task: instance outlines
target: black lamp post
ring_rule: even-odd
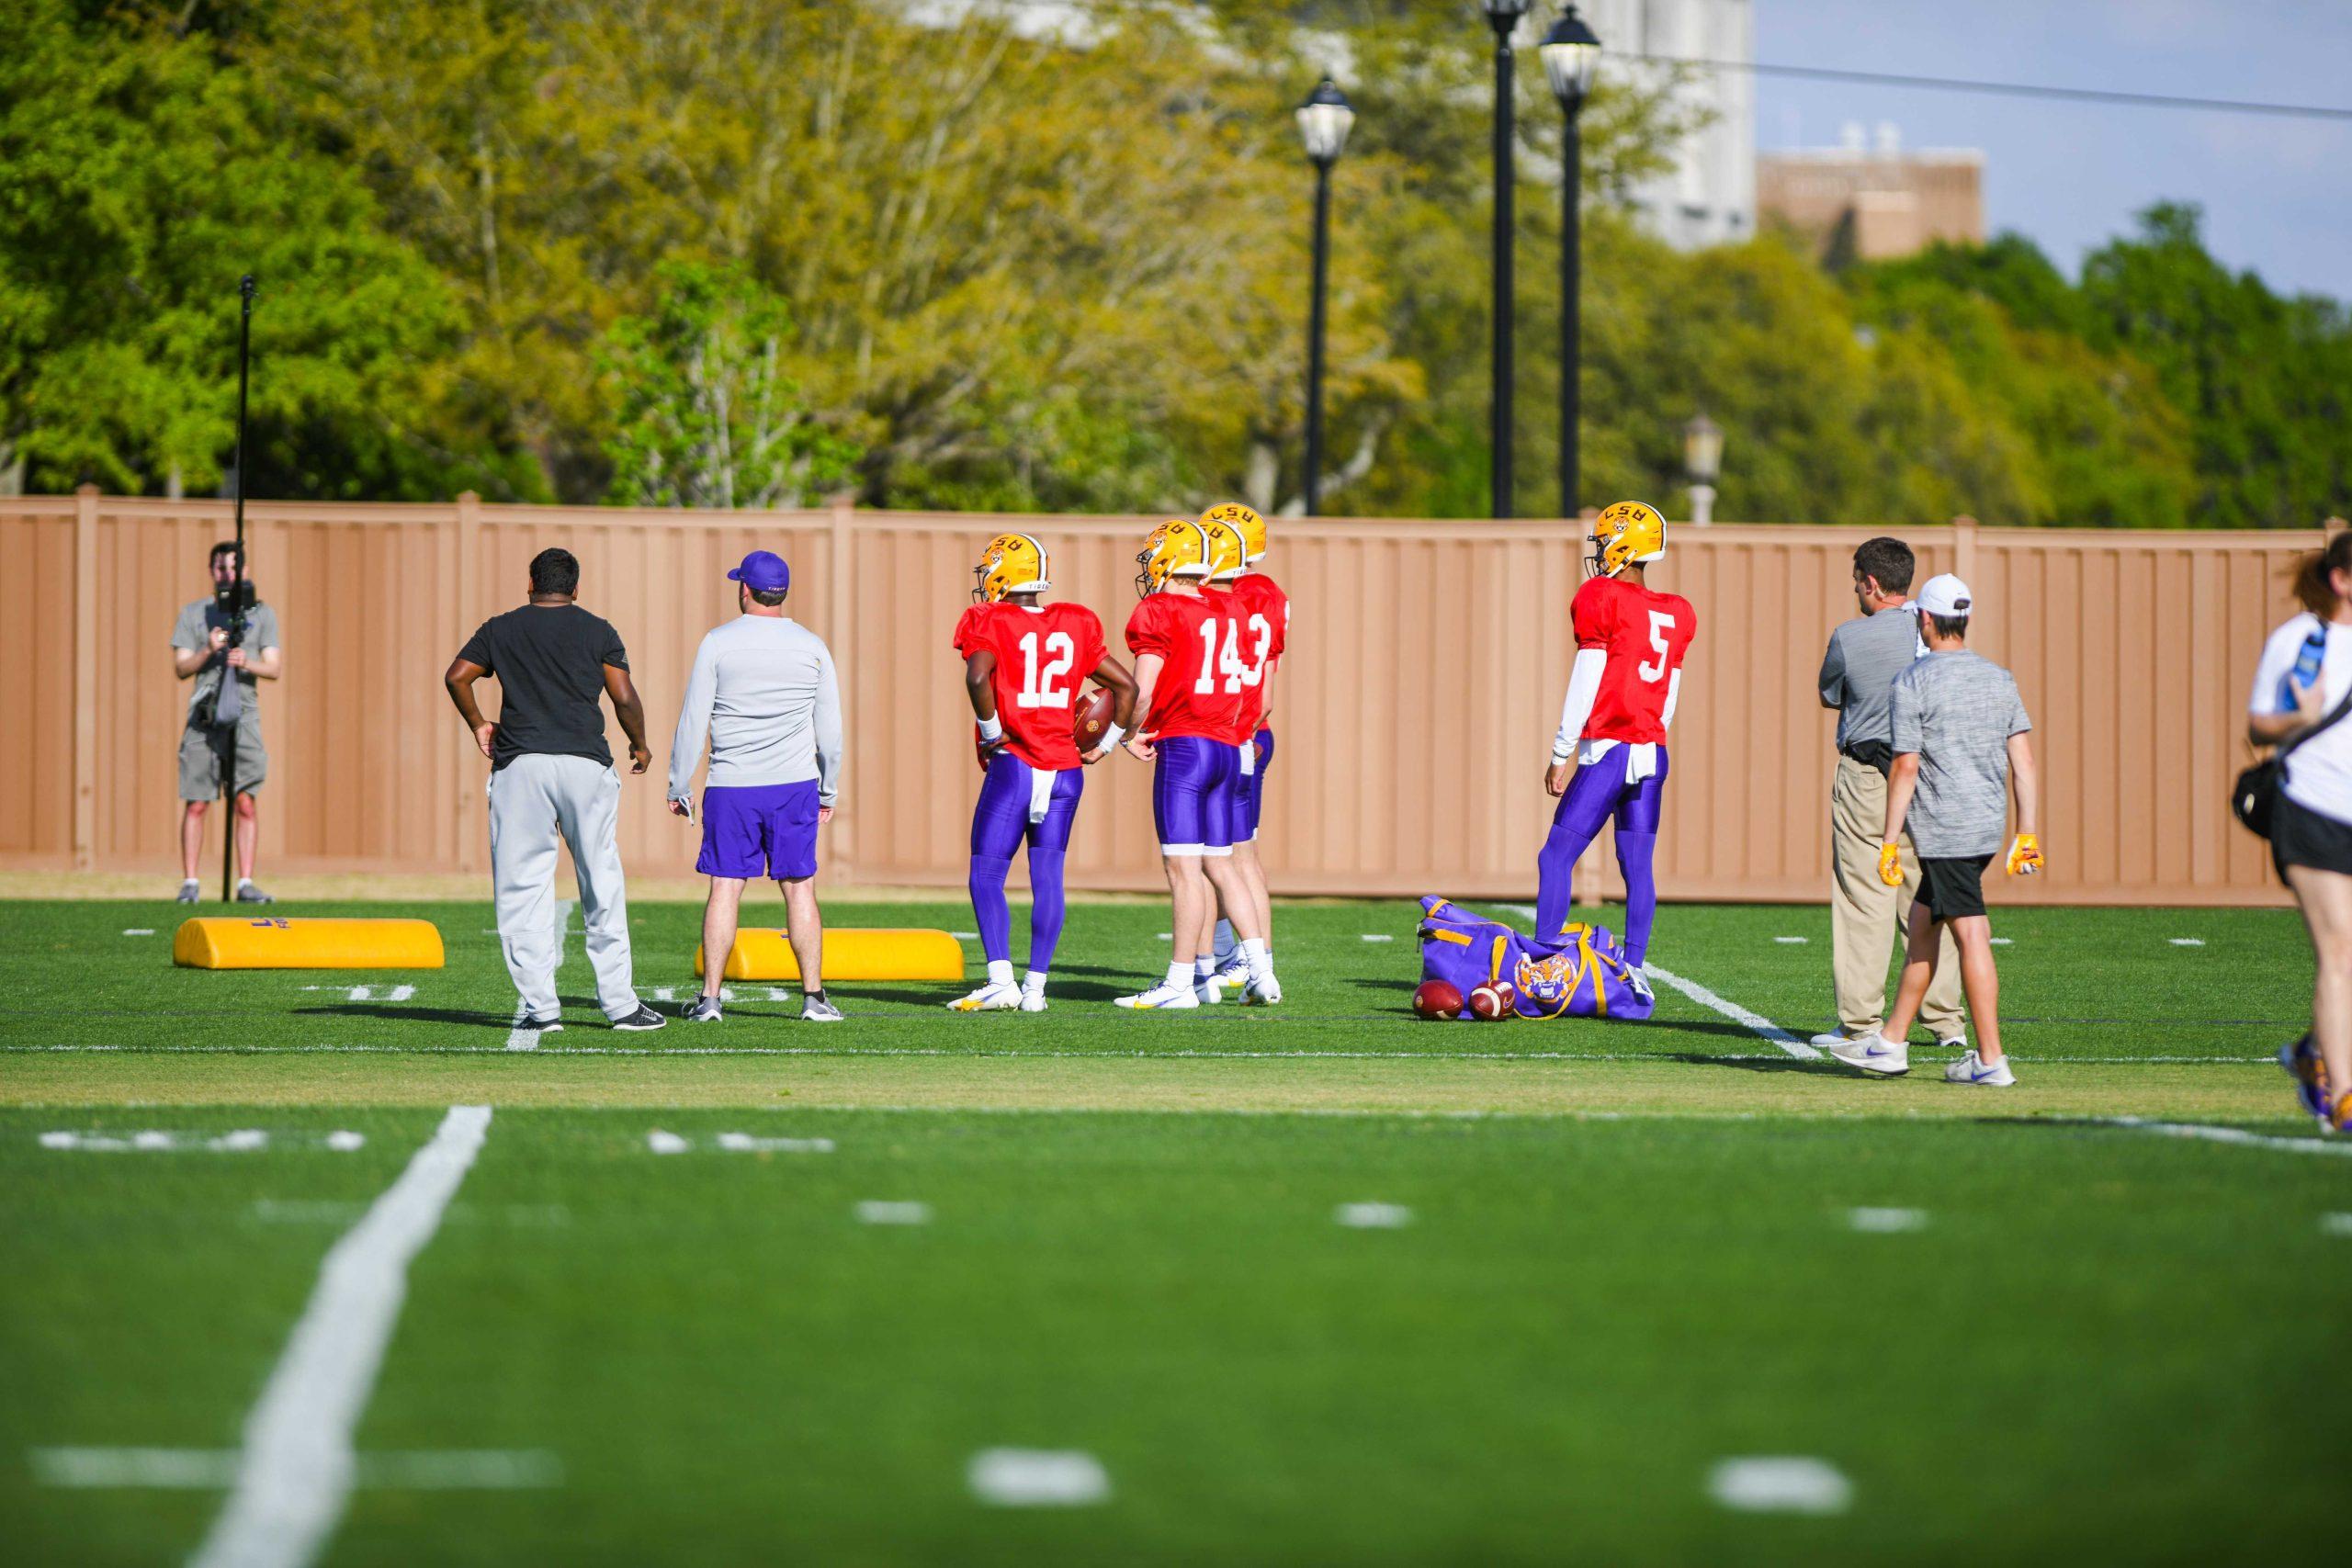
[[[1513,107],[1514,60],[1510,39],[1532,0],[1480,0],[1496,38],[1493,151],[1494,170],[1492,378],[1490,413],[1491,472],[1491,514],[1498,519],[1512,516],[1513,277]]]
[[[1326,328],[1330,170],[1343,150],[1355,114],[1336,85],[1326,76],[1295,113],[1306,150],[1317,170],[1306,419],[1305,514],[1317,516],[1323,455],[1323,375]]]
[[[1683,425],[1682,432],[1686,470],[1691,481],[1689,491],[1691,504],[1690,521],[1696,525],[1710,525],[1716,493],[1714,482],[1719,475],[1724,435],[1722,429],[1702,412]]]
[[[1598,65],[1601,44],[1570,5],[1549,30],[1538,48],[1546,76],[1566,118],[1563,141],[1563,225],[1561,245],[1561,372],[1559,457],[1562,517],[1577,516],[1580,328],[1580,113]]]

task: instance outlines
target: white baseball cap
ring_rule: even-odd
[[[1924,614],[1943,617],[1965,617],[1970,615],[1973,596],[1969,586],[1956,575],[1945,573],[1930,578],[1921,589],[1915,601],[1916,608]]]

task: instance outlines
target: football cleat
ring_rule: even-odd
[[[1245,564],[1254,564],[1266,554],[1268,547],[1268,525],[1257,511],[1241,502],[1222,502],[1205,511],[1201,520],[1204,525],[1214,519],[1229,525],[1239,536],[1243,544]]]
[[[1163,587],[1172,578],[1205,578],[1211,570],[1212,553],[1207,532],[1197,523],[1187,519],[1170,519],[1154,529],[1145,541],[1145,547],[1136,558],[1140,570],[1135,581],[1139,597],[1148,597]]]
[[[2281,1047],[2278,1055],[2280,1066],[2295,1082],[2295,1091],[2301,1109],[2325,1127],[2328,1122],[2328,1088],[2324,1065],[2317,1051],[2312,1034],[2306,1033],[2293,1043]]]
[[[1193,987],[1193,994],[1202,1006],[1218,1006],[1225,1000],[1225,988],[1220,976],[1212,975],[1205,977],[1196,977]]]
[[[1644,968],[1637,964],[1628,964],[1625,973],[1630,988],[1645,1001],[1654,1005],[1656,1000],[1655,994],[1647,980]]]
[[[1990,1087],[2012,1087],[2016,1081],[2006,1056],[1989,1066],[1984,1063],[1976,1051],[1972,1049],[1960,1058],[1947,1065],[1944,1074],[1947,1082]]]
[[[1828,1054],[1837,1060],[1873,1076],[1895,1076],[1907,1072],[1907,1043],[1890,1042],[1876,1033],[1828,1047]]]
[[[1657,510],[1640,502],[1622,502],[1606,508],[1594,522],[1590,536],[1592,549],[1587,559],[1588,576],[1614,577],[1629,565],[1651,563],[1662,558],[1665,550],[1665,524]]]
[[[1133,1010],[1195,1010],[1201,1005],[1192,987],[1172,986],[1164,982],[1140,993],[1114,998],[1116,1006]]]
[[[1242,537],[1231,523],[1217,515],[1219,508],[1203,515],[1201,525],[1208,536],[1210,556],[1209,582],[1227,582],[1241,574],[1246,565],[1246,549]]]
[[[1244,1006],[1266,1006],[1278,1005],[1282,1000],[1282,989],[1275,976],[1270,973],[1261,980],[1251,980],[1245,985],[1242,998]]]
[[[989,984],[946,1004],[950,1010],[964,1012],[996,1010],[1015,1010],[1021,1008],[1023,998],[1023,991],[1016,986]]]
[[[974,570],[977,584],[972,593],[976,604],[997,604],[1015,593],[1041,592],[1049,588],[1047,557],[1041,541],[1026,534],[1004,534],[989,540]]]
[[[1025,1013],[1042,1013],[1047,1010],[1047,1002],[1044,991],[1023,989],[1017,1010]]]
[[[1216,972],[1215,977],[1220,986],[1227,989],[1238,989],[1246,985],[1249,976],[1247,961],[1236,950]]]

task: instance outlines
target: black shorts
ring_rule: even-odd
[[[2277,798],[2272,816],[2270,838],[2274,862],[2283,882],[2288,866],[2299,865],[2352,875],[2352,825],[2301,806],[2282,793]]]
[[[1993,858],[1989,855],[1920,860],[1921,886],[1917,900],[1936,920],[1944,921],[1987,914],[1982,888],[1982,875]]]

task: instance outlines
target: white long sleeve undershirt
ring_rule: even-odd
[[[1592,711],[1608,659],[1605,649],[1581,649],[1577,654],[1551,755],[1554,763],[1565,763],[1573,757],[1581,762],[1591,762],[1619,742],[1608,739],[1584,740],[1583,731]],[[1661,727],[1670,730],[1678,705],[1681,670],[1678,668],[1668,677],[1668,691],[1661,711]]]

